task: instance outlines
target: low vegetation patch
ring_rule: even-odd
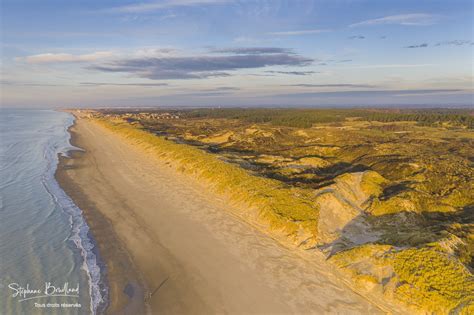
[[[396,296],[400,299],[419,306],[428,310],[434,313],[449,313],[451,310],[464,311],[474,306],[474,278],[464,265],[457,260],[443,252],[432,248],[422,248],[420,249],[413,248],[400,251],[394,254],[394,260],[393,264],[399,283],[395,291]]]
[[[433,314],[447,314],[456,309],[456,314],[468,314],[474,305],[474,278],[467,268],[457,260],[444,252],[432,247],[397,250],[392,246],[367,244],[336,253],[331,259],[336,265],[348,271],[358,286],[373,289],[371,282],[383,283],[382,293],[387,297],[393,297],[406,304],[413,309],[423,310]]]

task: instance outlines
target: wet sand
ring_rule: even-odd
[[[72,159],[62,159],[57,175],[60,184],[83,211],[99,246],[100,254],[107,267],[107,278],[110,289],[110,304],[107,314],[205,314],[220,313],[243,314],[373,314],[383,313],[378,307],[353,291],[334,275],[333,269],[317,251],[309,253],[283,246],[275,240],[238,218],[225,198],[214,195],[203,185],[196,180],[178,172],[164,162],[157,160],[138,150],[118,136],[86,119],[80,117],[71,129],[74,145],[85,149],[85,153],[75,152]]]

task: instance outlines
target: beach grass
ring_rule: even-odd
[[[472,172],[468,158],[471,154],[472,135],[463,125],[453,129],[402,122],[378,122],[352,121],[324,123],[310,128],[283,127],[271,121],[257,122],[232,116],[226,120],[219,118],[224,112],[211,112],[218,117],[205,119],[187,118],[188,112],[179,113],[183,118],[173,120],[151,119],[146,115],[131,119],[125,115],[95,115],[95,121],[141,148],[173,165],[177,169],[206,183],[217,192],[226,196],[248,209],[244,219],[258,212],[258,221],[265,224],[264,231],[305,248],[322,248],[328,252],[328,259],[352,279],[357,290],[399,302],[414,311],[441,314],[455,312],[468,314],[472,308],[474,293],[472,270],[473,241],[471,212],[473,199]],[[322,201],[317,198],[324,194],[333,194],[332,198]]]
[[[390,245],[367,244],[339,252],[329,259],[349,273],[356,284],[367,287],[367,280],[371,279],[377,283],[383,283],[383,294],[388,298],[390,294],[396,299],[408,305],[414,310],[427,312],[431,314],[447,314],[451,312],[455,314],[470,314],[469,312],[474,306],[474,278],[466,267],[433,243],[431,247],[398,249]],[[372,266],[361,271],[360,265]]]
[[[295,188],[273,179],[256,176],[245,170],[233,164],[228,163],[211,154],[192,146],[173,142],[144,130],[138,125],[131,125],[121,120],[103,119],[95,118],[96,122],[119,135],[148,152],[175,165],[179,171],[195,176],[212,187],[214,191],[227,196],[233,201],[249,209],[258,209],[258,221],[269,226],[269,231],[282,234],[295,245],[306,247],[315,244],[317,235],[318,208],[314,201],[310,190],[302,188]]]

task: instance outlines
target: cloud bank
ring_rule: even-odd
[[[146,57],[115,60],[101,65],[90,66],[89,68],[99,71],[106,72],[120,72],[132,74],[139,77],[155,80],[176,79],[200,79],[212,77],[222,77],[232,75],[227,71],[262,68],[270,66],[305,66],[312,63],[313,59],[302,57],[285,49],[277,48],[233,48],[231,49],[224,49],[220,52],[230,52],[235,54],[227,55],[182,56],[178,57]]]
[[[80,85],[85,86],[130,86],[149,87],[168,86],[168,84],[166,83],[117,83],[97,82],[81,82]]]
[[[361,35],[356,35],[348,37],[350,39],[365,39],[365,36]]]
[[[424,48],[428,47],[428,44],[426,43],[421,43],[423,44],[411,45],[404,47],[406,48]]]
[[[230,0],[164,0],[160,1],[155,1],[151,2],[134,4],[116,7],[106,10],[112,13],[144,13],[156,11],[176,7],[186,7],[206,5],[212,5],[223,4],[231,2]]]
[[[28,56],[23,58],[17,58],[20,60],[24,60],[29,63],[33,64],[50,63],[78,62],[88,62],[95,61],[113,56],[112,52],[108,51],[100,51],[89,54],[77,55],[63,53],[48,53]]]
[[[226,53],[239,54],[271,54],[275,53],[288,54],[293,54],[293,50],[291,49],[286,48],[270,47],[237,47],[235,48],[230,48],[212,49],[211,52],[216,53],[223,53],[228,54]]]
[[[266,73],[278,74],[293,75],[299,75],[301,76],[315,74],[320,72],[312,71],[279,71],[269,70],[267,71],[263,71]]]
[[[304,35],[317,34],[327,32],[331,31],[330,30],[322,29],[313,29],[309,30],[303,30],[287,31],[273,32],[267,33],[268,35],[281,36],[293,36]]]
[[[474,41],[468,40],[450,40],[452,41],[447,41],[439,42],[434,46],[459,46],[470,45],[474,45]]]
[[[437,46],[435,47],[444,46],[463,46],[474,45],[474,41],[468,40],[451,40],[449,41],[445,41],[439,42],[431,46]],[[417,44],[404,47],[406,48],[425,48],[429,46],[429,44],[427,43],[423,43],[421,44]]]
[[[393,97],[410,96],[433,95],[438,95],[456,93],[472,93],[472,91],[467,91],[460,89],[413,89],[411,90],[367,90],[345,91],[316,92],[290,93],[274,95],[280,97],[302,98],[313,97],[338,97],[342,96],[357,97],[363,97],[386,96]]]
[[[375,19],[371,19],[363,21],[349,25],[349,27],[371,26],[375,25],[388,24],[393,24],[409,26],[421,26],[434,24],[438,17],[432,14],[420,13],[413,13],[411,14],[404,14],[387,16],[380,18]]]
[[[358,88],[374,88],[378,86],[366,84],[349,84],[343,83],[341,84],[301,84],[283,85],[286,86],[302,87],[309,88],[331,88],[335,87]]]

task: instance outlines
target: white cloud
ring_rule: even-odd
[[[397,97],[416,96],[440,95],[464,94],[470,94],[474,93],[474,90],[451,89],[445,89],[443,90],[429,90],[425,91],[421,90],[421,92],[417,93],[406,93],[394,94],[393,96]]]
[[[436,66],[436,64],[375,64],[373,65],[358,65],[345,67],[345,66],[342,68],[353,69],[368,69],[375,68],[373,69],[382,68],[404,68],[423,67],[427,67]]]
[[[169,57],[176,57],[181,55],[180,51],[174,48],[170,47],[146,47],[137,50],[133,53],[133,57],[148,57],[152,58]]]
[[[331,31],[330,30],[318,29],[313,29],[309,30],[302,30],[288,31],[274,32],[268,33],[268,35],[285,36],[295,36],[302,35],[317,34],[327,32]]]
[[[208,5],[221,4],[230,2],[230,0],[165,0],[161,1],[156,1],[145,3],[141,3],[123,6],[113,8],[107,11],[121,13],[138,13],[149,12],[168,8],[189,6]]]
[[[233,42],[240,43],[254,43],[259,42],[259,40],[251,37],[244,36],[240,36],[233,39]]]
[[[232,40],[234,43],[240,44],[255,45],[260,45],[266,42],[272,42],[274,39],[259,37],[261,38],[244,36],[240,36],[235,38]]]
[[[349,25],[349,27],[367,26],[385,24],[393,24],[415,26],[430,25],[435,23],[438,17],[434,15],[430,14],[422,13],[413,13],[411,14],[392,15],[380,18],[367,20],[356,23]]]
[[[35,55],[28,56],[23,58],[16,58],[21,61],[24,60],[29,63],[33,64],[50,63],[55,63],[78,62],[89,62],[113,56],[112,52],[108,51],[99,51],[90,54],[76,55],[65,53],[47,53]]]
[[[237,47],[218,50],[213,50],[218,54],[202,55],[192,55],[151,57],[146,53],[139,57],[125,57],[108,62],[88,67],[90,69],[108,73],[128,73],[140,77],[155,80],[180,79],[203,79],[219,77],[230,77],[234,72],[239,70],[264,68],[274,66],[299,67],[304,67],[309,65],[315,60],[300,56],[285,48],[265,47],[258,47],[254,48],[244,47]]]

